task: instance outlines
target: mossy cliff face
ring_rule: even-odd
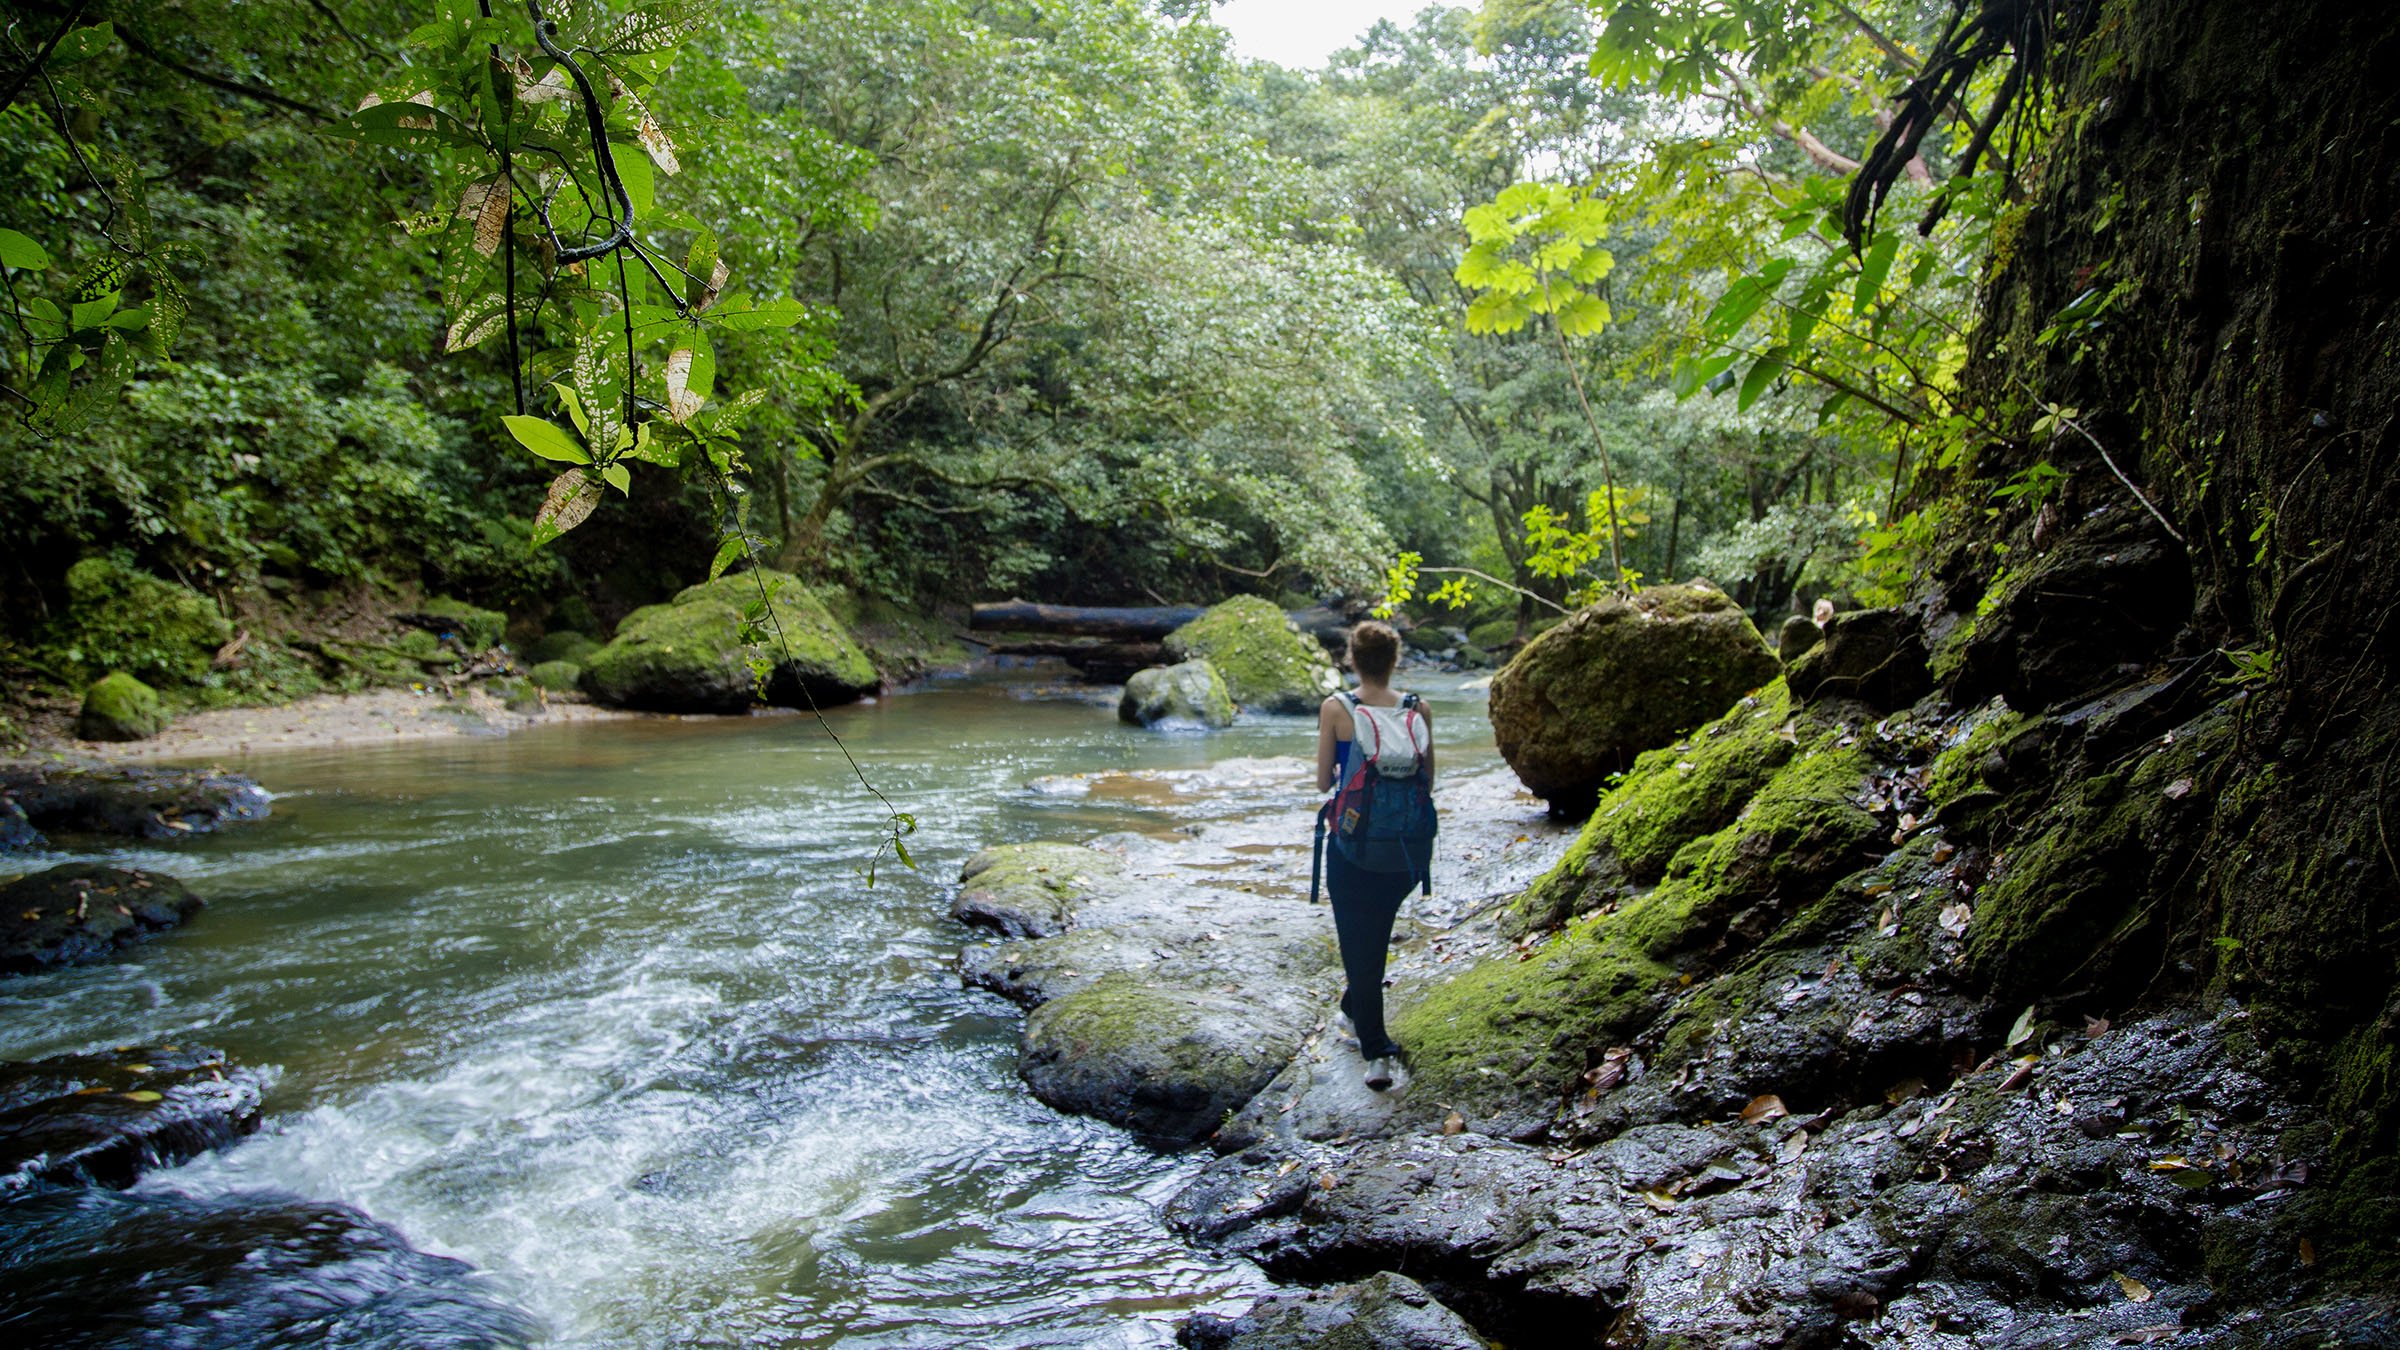
[[[1325,696],[1340,688],[1340,679],[1319,643],[1299,631],[1281,608],[1259,596],[1239,596],[1221,603],[1169,635],[1164,644],[1169,655],[1180,661],[1205,658],[1219,673],[1234,704],[1258,711],[1292,714],[1312,713]]]
[[[1875,766],[1849,730],[1809,722],[1805,744],[1773,689],[1697,738],[1711,747],[1704,767],[1666,752],[1644,758],[1598,812],[1568,856],[1518,903],[1518,930],[1538,927],[1528,917],[1588,911],[1529,948],[1485,959],[1445,982],[1405,993],[1394,1024],[1421,1089],[1505,1119],[1543,1119],[1589,1065],[1655,1018],[1670,993],[1732,962],[1869,858],[1881,822],[1857,803]],[[1656,886],[1635,890],[1615,839],[1628,839]],[[1760,754],[1768,740],[1784,748]]]
[[[47,644],[66,664],[92,672],[122,671],[152,684],[185,685],[196,683],[208,673],[212,656],[234,633],[213,599],[102,557],[81,560],[67,571],[68,609],[51,627]]]
[[[771,572],[732,575],[684,590],[668,603],[637,609],[620,624],[615,638],[584,664],[583,687],[595,700],[618,706],[668,712],[735,713],[749,707],[757,696],[748,662],[753,650],[739,640],[744,609],[758,599],[762,581],[773,594],[772,615],[761,651],[775,663],[764,688],[765,701],[780,706],[820,706],[850,701],[876,689],[879,680],[869,659],[807,587],[787,575]]]
[[[1500,751],[1527,787],[1568,814],[1580,814],[1596,800],[1609,775],[1628,767],[1639,752],[1666,744],[1680,733],[1716,718],[1738,699],[1777,676],[1778,664],[1745,613],[1719,590],[1696,584],[1653,587],[1631,600],[1611,599],[1577,613],[1535,639],[1493,678],[1489,712]]]

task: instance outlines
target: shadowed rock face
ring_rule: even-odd
[[[151,934],[179,925],[202,908],[201,900],[171,876],[91,864],[68,864],[0,885],[0,974],[24,973],[56,966],[99,961]]]
[[[204,1047],[154,1046],[0,1064],[0,1196],[35,1184],[129,1186],[145,1169],[176,1164],[256,1130],[260,1120],[260,1084],[254,1072],[229,1066],[222,1052]]]
[[[204,771],[121,767],[22,767],[0,770],[0,848],[36,849],[45,846],[45,833],[100,834],[149,839],[172,839],[211,831],[231,823],[261,819],[269,814],[269,797],[255,782],[243,776]]]
[[[535,1320],[505,1301],[466,1263],[413,1250],[398,1232],[348,1207],[271,1194],[195,1197],[164,1191],[45,1190],[0,1202],[0,1268],[8,1272],[9,1331],[13,1344],[59,1348],[175,1347],[179,1350],[264,1350],[269,1347],[392,1346],[503,1350],[536,1342],[542,1330]]]
[[[1268,1296],[1238,1318],[1198,1317],[1184,1327],[1179,1342],[1192,1350],[1488,1350],[1489,1343],[1415,1281],[1403,1275],[1384,1271],[1354,1285],[1302,1290]]]
[[[1709,721],[1776,675],[1779,666],[1749,619],[1729,597],[1711,587],[1695,584],[1654,587],[1629,601],[1613,598],[1576,613],[1529,643],[1493,680],[1489,711],[1499,749],[1526,786],[1568,815],[1587,813],[1609,775],[1625,769],[1639,752],[1667,744],[1678,734]]]

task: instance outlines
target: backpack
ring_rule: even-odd
[[[1363,871],[1406,872],[1421,883],[1422,893],[1430,895],[1430,861],[1438,824],[1426,770],[1425,755],[1430,749],[1429,731],[1422,745],[1416,739],[1426,725],[1417,695],[1405,694],[1397,710],[1404,743],[1396,743],[1353,693],[1343,692],[1355,718],[1351,758],[1333,796],[1321,807],[1316,820],[1311,892],[1312,904],[1320,890],[1323,848],[1329,835],[1343,858]]]

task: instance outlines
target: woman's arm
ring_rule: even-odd
[[[1322,792],[1331,788],[1334,782],[1336,747],[1337,741],[1351,738],[1352,727],[1350,714],[1339,695],[1328,696],[1321,705],[1316,752],[1316,790]]]

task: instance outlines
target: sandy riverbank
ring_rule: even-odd
[[[47,758],[58,754],[106,762],[208,761],[240,755],[508,733],[537,725],[640,717],[644,714],[561,700],[515,712],[479,688],[453,696],[425,690],[382,689],[350,694],[322,695],[279,706],[210,710],[183,715],[156,738],[135,742],[111,743],[74,740],[39,746],[19,759]]]

